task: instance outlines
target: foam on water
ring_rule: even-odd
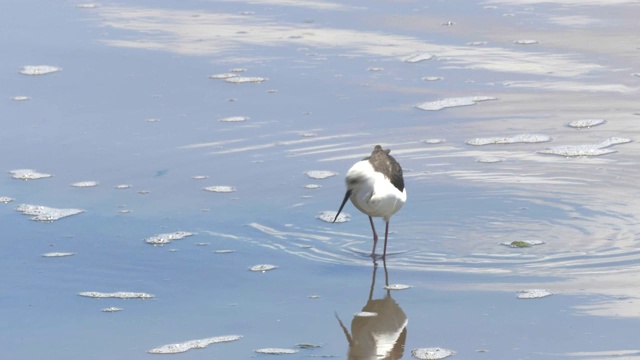
[[[31,169],[16,169],[18,170],[13,170],[9,171],[14,179],[25,180],[33,180],[47,178],[51,177],[54,175],[43,173],[39,173],[35,170]]]
[[[26,65],[21,68],[20,73],[26,75],[34,76],[39,75],[43,75],[57,72],[63,70],[60,68],[55,66],[43,65]]]
[[[97,298],[107,298],[130,299],[150,299],[155,297],[154,295],[146,293],[126,292],[114,292],[110,293],[96,292],[81,292],[77,294],[82,297]]]
[[[99,183],[96,181],[80,181],[82,182],[77,182],[70,184],[73,187],[81,188],[94,187],[98,185]]]
[[[351,217],[350,214],[343,212],[339,213],[341,214],[336,218],[337,211],[321,211],[317,216],[317,218],[321,220],[329,223],[333,223],[335,218],[335,223],[342,223],[350,221]]]
[[[577,120],[569,122],[568,125],[569,127],[582,129],[583,128],[589,128],[604,124],[607,121],[604,119],[580,119],[582,120]]]
[[[233,116],[229,117],[221,118],[218,120],[221,122],[244,122],[250,119],[249,117],[245,116]]]
[[[489,96],[472,96],[474,97],[469,97],[447,98],[429,102],[426,102],[415,105],[416,108],[427,111],[434,111],[441,110],[447,108],[466,106],[471,106],[483,101],[498,100],[498,98]]]
[[[10,197],[7,197],[3,196],[1,197],[0,198],[0,203],[5,204],[13,201],[16,200]]]
[[[311,171],[306,171],[305,174],[309,177],[315,179],[325,179],[337,175],[337,173],[332,171],[313,170]]]
[[[203,190],[210,192],[219,193],[231,193],[236,191],[236,188],[232,186],[223,186],[219,185],[217,186],[211,186],[203,188]]]
[[[75,253],[69,252],[48,252],[50,253],[45,253],[40,256],[44,257],[66,257],[75,255]]]
[[[276,269],[279,267],[277,265],[265,264],[258,264],[260,265],[255,265],[250,267],[249,270],[253,272],[264,272]]]
[[[263,348],[254,350],[256,353],[263,354],[278,355],[291,354],[295,354],[299,352],[297,349],[279,348]]]
[[[551,137],[547,135],[537,134],[519,134],[514,136],[502,137],[498,137],[478,138],[467,140],[466,143],[470,145],[479,146],[493,144],[503,144],[526,143],[538,143],[551,141]]]
[[[456,353],[452,350],[436,347],[430,348],[420,348],[412,350],[411,354],[415,358],[422,360],[437,360],[446,358],[455,354]]]
[[[145,241],[147,244],[156,245],[160,245],[160,246],[168,244],[175,240],[179,240],[187,237],[195,235],[194,233],[183,231],[175,231],[177,232],[167,233],[161,234],[146,238]]]
[[[546,297],[552,295],[552,293],[545,289],[528,289],[524,290],[521,290],[517,296],[517,298],[522,299],[536,299]]]
[[[72,216],[81,213],[85,211],[81,209],[73,209],[71,208],[67,209],[53,208],[39,205],[21,204],[15,209],[20,212],[31,217],[32,215],[31,219],[35,221],[48,222],[56,221],[65,217]]]
[[[608,148],[615,145],[630,143],[633,140],[626,138],[612,137],[604,140],[599,143],[595,144],[571,145],[566,145],[548,148],[543,150],[538,151],[538,153],[568,157],[579,157],[598,156],[610,154],[617,152],[618,151]]]
[[[392,284],[384,286],[384,289],[389,290],[403,290],[411,288],[411,286],[410,285],[400,284]]]
[[[234,77],[226,78],[225,81],[227,82],[236,84],[251,83],[261,83],[268,80],[267,78],[259,77],[244,77],[236,76],[238,77]]]
[[[119,312],[123,310],[122,308],[114,307],[108,307],[110,308],[105,308],[101,309],[101,312],[110,313]]]
[[[149,350],[148,353],[155,354],[169,354],[182,353],[192,349],[201,349],[206,347],[212,344],[236,341],[243,337],[239,335],[227,335],[225,336],[220,336],[208,338],[194,340],[190,340],[185,342],[165,345]]]
[[[402,58],[402,61],[409,63],[415,63],[427,60],[434,58],[434,55],[426,53],[417,53]]]

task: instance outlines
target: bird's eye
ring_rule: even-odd
[[[347,179],[348,185],[357,185],[355,184],[359,183],[360,179],[355,177],[353,178],[349,178]]]

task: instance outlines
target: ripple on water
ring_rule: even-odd
[[[52,177],[52,174],[40,173],[32,169],[15,169],[17,170],[13,170],[9,171],[14,179],[25,180],[33,180]]]
[[[27,96],[14,96],[10,98],[15,101],[26,101],[31,100],[31,97]]]
[[[455,352],[451,350],[443,348],[435,347],[430,348],[420,348],[412,350],[412,357],[423,360],[434,360],[443,359],[450,356],[455,354]]]
[[[84,210],[80,209],[65,209],[53,208],[39,205],[21,204],[15,209],[20,212],[31,217],[32,215],[31,219],[35,221],[48,222],[56,221],[57,220],[84,212]]]
[[[519,134],[514,136],[504,137],[497,137],[479,138],[471,139],[466,141],[467,144],[477,146],[481,146],[491,144],[503,144],[526,143],[538,143],[551,141],[551,137],[547,135],[537,134]]]
[[[185,352],[192,349],[201,349],[206,347],[212,344],[236,341],[243,337],[239,335],[227,335],[225,336],[221,336],[202,339],[194,340],[190,340],[185,342],[165,345],[149,350],[148,353],[155,354],[169,354],[180,353]]]
[[[434,101],[430,102],[426,102],[415,105],[418,109],[429,111],[434,111],[441,110],[447,108],[466,106],[474,105],[479,102],[493,100],[498,100],[498,98],[489,96],[475,96],[473,97],[469,97],[447,98]]]

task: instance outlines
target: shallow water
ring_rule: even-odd
[[[345,5],[328,2],[257,1],[84,3],[18,2],[6,6],[0,17],[10,35],[3,40],[2,95],[3,118],[0,196],[15,199],[0,205],[5,286],[1,345],[7,358],[130,359],[158,356],[147,351],[199,339],[180,358],[263,358],[258,349],[297,349],[284,357],[410,358],[412,349],[439,347],[456,351],[454,358],[640,358],[635,332],[640,314],[637,185],[639,68],[635,1],[618,1],[603,5],[586,2],[491,1],[460,4],[380,1]],[[343,177],[350,165],[368,154],[376,143],[388,148],[404,168],[409,202],[391,221],[388,260],[372,264],[369,221],[350,204],[345,208],[349,221],[333,224],[317,218],[336,210],[344,192]],[[84,211],[52,222],[35,222],[16,210],[23,204]],[[631,139],[630,143],[612,142],[604,155],[570,157],[544,154],[549,149],[593,146],[614,138]],[[521,139],[523,134],[550,137],[550,141],[468,145],[471,139]],[[150,293],[150,299],[88,298],[78,293]],[[177,232],[194,233],[160,247],[145,243],[145,239]],[[53,177],[32,180],[14,179],[10,170],[31,169]],[[24,67],[42,65],[59,70],[48,74],[21,75]],[[553,295],[535,299],[518,299],[523,290],[545,289]],[[596,127],[576,128],[568,124],[587,119],[606,120]],[[240,335],[236,341],[209,344],[206,339]],[[232,83],[212,75],[229,73],[246,80]],[[524,248],[505,246],[515,241],[542,244]],[[250,271],[256,264],[278,266],[270,271]],[[440,110],[417,108],[424,103],[448,105]],[[409,285],[405,290],[385,290],[384,285]],[[74,256],[42,256],[70,252]]]

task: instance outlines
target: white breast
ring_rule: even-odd
[[[375,171],[371,165],[366,159],[355,164],[351,167],[346,176],[346,186],[353,191],[350,198],[355,207],[367,215],[374,217],[383,217],[386,222],[391,216],[401,209],[406,200],[406,188],[401,192],[382,174]]]

